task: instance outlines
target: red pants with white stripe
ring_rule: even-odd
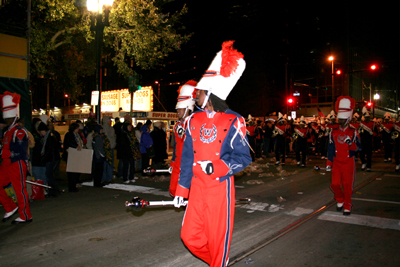
[[[16,208],[17,206],[10,197],[8,197],[3,187],[7,186],[11,182],[15,192],[17,199],[19,209],[18,211],[21,219],[28,220],[32,218],[29,205],[29,198],[28,194],[26,190],[26,182],[25,184],[27,167],[25,161],[19,161],[12,163],[8,160],[4,160],[0,166],[0,202],[3,206],[5,208],[6,212],[10,212]]]
[[[353,192],[353,187],[355,176],[356,171],[355,162],[354,158],[351,158],[345,161],[341,162],[337,161],[339,160],[334,160],[332,167],[331,184],[331,188],[334,193],[335,200],[339,203],[344,203],[344,209],[352,210],[352,205],[351,196]]]
[[[233,227],[234,219],[235,203],[234,178],[232,177],[220,183],[219,181],[211,179],[205,175],[201,177],[193,177],[186,211],[183,222],[181,233],[182,240],[190,251],[197,257],[201,259],[213,267],[227,266],[228,261],[229,251]]]

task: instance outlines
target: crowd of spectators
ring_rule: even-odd
[[[153,123],[148,119],[145,124],[140,122],[135,127],[130,116],[125,116],[122,123],[119,118],[115,118],[112,127],[112,118],[108,116],[103,117],[101,124],[97,123],[94,116],[89,118],[84,124],[78,120],[70,124],[67,132],[62,140],[60,133],[56,131],[53,123],[44,114],[39,118],[34,118],[32,122],[32,129],[29,133],[29,161],[31,165],[31,174],[35,180],[51,187],[46,193],[46,197],[57,197],[62,192],[57,184],[60,179],[60,161],[68,162],[68,153],[71,148],[79,150],[86,149],[93,149],[92,168],[91,175],[94,187],[102,187],[119,179],[127,184],[135,182],[139,175],[143,175],[143,171],[149,167],[152,158],[152,168],[162,168],[168,156],[167,151],[167,137],[163,122],[157,122]],[[68,171],[67,175],[69,192],[79,192],[81,173]],[[22,127],[24,123],[22,119],[19,122]]]

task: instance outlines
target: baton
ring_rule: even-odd
[[[143,169],[143,173],[165,173],[165,172],[169,173],[169,169],[161,169],[159,170],[148,168],[144,170]]]
[[[45,185],[38,183],[27,180],[26,179],[26,183],[29,183],[30,184],[39,186],[51,189],[53,188],[50,186]]]
[[[149,206],[163,206],[174,205],[174,201],[146,201],[138,197],[134,197],[131,202],[127,201],[125,202],[125,206],[127,207],[131,207],[133,210],[138,211],[142,210],[144,207]],[[251,198],[240,198],[242,199],[235,200],[235,204],[246,204],[251,202]],[[189,200],[185,200],[182,206],[186,206]]]

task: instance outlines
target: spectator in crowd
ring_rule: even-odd
[[[62,151],[62,141],[61,136],[59,132],[55,130],[54,123],[50,121],[48,123],[48,127],[51,132],[56,139],[58,143],[57,142],[58,155],[59,153],[59,156]],[[60,156],[58,161],[56,165],[54,168],[53,174],[56,181],[59,180],[61,180],[60,175]]]
[[[166,134],[162,128],[162,124],[159,121],[154,123],[154,128],[150,135],[153,141],[153,143],[155,155],[152,162],[153,168],[157,169],[161,168],[164,162],[164,160],[168,158],[167,149],[167,145]]]
[[[108,160],[104,162],[104,167],[102,179],[101,178],[102,183],[109,183],[111,182],[113,178],[114,154],[114,149],[116,146],[116,140],[115,131],[113,127],[111,125],[111,117],[107,116],[104,116],[102,120],[102,124],[103,132],[107,138],[110,144],[110,150],[105,151],[110,155],[107,156],[111,159],[108,162]]]
[[[151,123],[147,123],[140,128],[140,129],[142,133],[141,135],[140,148],[140,152],[142,156],[142,172],[149,167],[149,161],[150,159],[147,150],[151,148],[153,145],[153,141],[150,134],[150,127]]]
[[[85,147],[87,143],[86,137],[84,133],[84,127],[83,123],[79,120],[78,120],[75,122],[79,125],[79,129],[78,134],[79,134],[81,139],[82,139],[84,146],[83,148],[85,148]],[[91,121],[87,122],[90,123],[90,122]]]
[[[35,145],[32,150],[32,176],[36,179],[34,180],[39,180],[43,181],[44,184],[47,184],[46,171],[46,163],[42,158],[42,153],[44,140],[44,136],[48,129],[47,125],[41,121],[37,121],[35,125],[35,131],[31,134],[34,136],[35,144]]]
[[[135,160],[138,156],[138,152],[137,140],[134,133],[132,124],[128,122],[124,122],[121,133],[120,138],[119,157],[123,163],[123,177],[124,183],[134,182],[135,164]]]
[[[138,142],[137,145],[139,151],[138,158],[135,162],[136,166],[136,169],[141,170],[142,168],[142,159],[140,151],[140,147],[141,137],[142,133],[140,129],[143,125],[144,124],[140,122],[136,124],[135,131],[135,135]]]
[[[76,123],[72,123],[69,128],[69,130],[66,134],[64,138],[64,149],[63,158],[66,162],[67,161],[68,155],[68,150],[70,147],[79,150],[83,149],[84,145],[83,141],[80,134],[79,133],[79,125]],[[79,180],[80,173],[71,172],[67,172],[68,182],[68,186],[69,192],[78,192],[77,184]]]
[[[60,144],[58,139],[48,127],[44,127],[41,122],[39,126],[40,134],[43,138],[43,143],[41,151],[41,159],[45,165],[45,172],[47,183],[50,187],[48,195],[50,197],[56,197],[60,195],[60,191],[55,180],[54,173],[56,168],[59,167],[60,155]]]
[[[93,163],[92,178],[94,183],[94,187],[101,187],[103,186],[102,182],[102,178],[104,169],[104,164],[106,160],[111,161],[111,146],[109,141],[107,137],[104,133],[102,126],[96,125],[93,132],[92,136],[93,158]]]
[[[117,175],[118,178],[122,178],[123,174],[123,165],[122,160],[118,160],[120,159],[118,156],[119,145],[119,141],[122,129],[122,122],[121,122],[119,117],[116,117],[115,120],[115,124],[113,125],[114,133],[115,131],[116,140],[115,155],[114,160],[115,158],[117,162],[114,164]]]

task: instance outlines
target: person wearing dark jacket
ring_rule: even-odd
[[[154,150],[155,154],[152,164],[155,169],[157,169],[161,168],[163,163],[164,163],[164,160],[168,158],[168,155],[166,151],[167,149],[166,133],[162,130],[161,126],[161,122],[155,122],[154,124],[154,128],[150,135],[153,141]]]
[[[41,159],[43,163],[44,161],[45,167],[45,171],[47,180],[47,184],[51,187],[48,194],[49,197],[56,197],[60,195],[60,191],[55,180],[54,173],[57,166],[59,166],[60,156],[60,144],[57,136],[50,130],[46,126],[47,130],[40,130],[40,134],[43,138],[43,144],[41,152]],[[38,129],[41,129],[40,125]]]
[[[34,130],[32,133],[33,136],[35,141],[35,145],[32,150],[32,175],[36,180],[40,180],[44,182],[43,183],[47,185],[46,170],[46,163],[43,161],[42,156],[43,145],[44,139],[44,135],[40,133],[43,132],[44,134],[48,131],[48,127],[43,122],[39,121],[35,123]]]
[[[149,154],[148,156],[147,149],[149,149],[152,145],[153,147],[153,143],[152,136],[151,138],[149,127],[151,126],[146,123],[147,124],[143,125],[140,129],[142,132],[140,143],[140,152],[142,156],[142,172],[149,167]]]
[[[97,124],[94,128],[93,139],[92,137],[93,157],[93,166],[92,177],[94,185],[94,187],[101,187],[103,186],[101,182],[101,181],[103,174],[104,163],[106,160],[106,147],[108,144],[108,150],[110,150],[111,152],[110,145],[108,139],[103,132],[103,130],[102,126],[98,125]]]
[[[137,160],[139,151],[138,150],[138,142],[134,132],[132,124],[130,122],[126,123],[123,123],[122,130],[120,135],[119,144],[118,156],[123,163],[123,177],[124,183],[134,182],[135,164],[135,160]]]
[[[72,123],[69,128],[69,130],[66,134],[64,138],[64,151],[63,158],[66,162],[68,158],[68,150],[71,146],[71,148],[77,148],[75,149],[80,150],[82,149],[84,145],[83,141],[80,137],[79,133],[79,125],[76,123]],[[68,186],[69,192],[76,192],[80,191],[76,188],[76,185],[79,180],[80,173],[71,172],[67,172],[68,182]]]

